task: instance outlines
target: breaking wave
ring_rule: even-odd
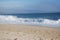
[[[49,26],[55,26],[59,27],[60,25],[60,19],[56,20],[45,19],[41,18],[18,18],[17,16],[7,15],[0,15],[0,24],[27,24],[36,25]]]

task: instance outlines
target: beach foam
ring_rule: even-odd
[[[7,15],[0,15],[0,24],[29,24],[36,25],[40,25],[53,26],[60,26],[60,19],[56,20],[47,19],[37,18],[18,18],[17,16]]]

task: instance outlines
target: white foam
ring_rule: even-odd
[[[19,18],[16,16],[12,16],[10,15],[6,16],[8,15],[4,16],[6,15],[0,15],[0,24],[31,24],[36,25],[40,25],[53,26],[60,26],[60,19],[56,20],[45,19],[39,18]]]

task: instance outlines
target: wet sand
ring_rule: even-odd
[[[25,25],[19,25],[7,24],[0,24],[0,40],[60,40],[60,28],[55,28],[49,27],[51,28],[47,27],[43,27],[37,26]]]

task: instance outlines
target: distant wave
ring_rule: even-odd
[[[34,25],[38,25],[51,26],[55,26],[59,27],[60,25],[60,19],[56,20],[45,19],[41,18],[18,18],[17,16],[7,15],[0,15],[0,24],[29,24]]]

